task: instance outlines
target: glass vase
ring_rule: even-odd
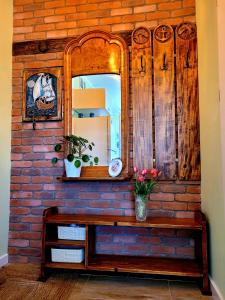
[[[135,210],[136,220],[139,221],[145,221],[147,217],[147,199],[138,195],[136,195],[135,198]]]

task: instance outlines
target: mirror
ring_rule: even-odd
[[[89,154],[100,157],[98,166],[85,165],[82,169],[81,177],[89,179],[109,179],[108,166],[112,159],[116,158],[120,158],[123,164],[123,168],[120,177],[122,179],[128,175],[128,112],[127,96],[128,84],[128,65],[127,46],[122,38],[102,31],[95,31],[85,34],[78,39],[71,40],[65,50],[64,63],[65,100],[64,117],[65,135],[72,134],[87,138],[90,142],[94,142],[95,146]]]
[[[100,74],[98,75],[87,75],[77,76],[72,78],[72,134],[87,138],[90,142],[94,142],[95,145],[92,151],[87,149],[85,153],[99,158],[98,166],[108,166],[111,160],[117,158],[121,158],[121,80],[120,75],[114,74]]]

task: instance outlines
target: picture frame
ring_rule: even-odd
[[[113,159],[112,159],[109,165],[108,171],[110,176],[113,177],[117,177],[121,173],[123,165],[121,159],[117,158]]]
[[[23,73],[23,109],[22,116],[24,122],[31,121],[51,121],[62,120],[62,67],[45,67],[47,68],[29,69],[25,69]]]

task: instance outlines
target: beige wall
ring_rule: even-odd
[[[225,297],[225,232],[224,203],[222,155],[222,150],[221,146],[222,140],[222,133],[220,125],[220,109],[219,86],[218,42],[217,19],[217,4],[218,0],[196,0],[199,53],[199,77],[200,99],[200,124],[201,146],[202,176],[202,208],[208,218],[210,226],[210,273],[213,280]]]
[[[7,253],[8,235],[8,227],[9,205],[9,197],[10,175],[10,139],[11,125],[10,127],[11,119],[11,76],[12,78],[11,71],[12,55],[11,50],[12,46],[12,0],[0,0],[0,26],[1,30],[0,37],[0,141],[1,145],[0,166],[0,258]]]

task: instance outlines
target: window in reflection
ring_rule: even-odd
[[[112,74],[102,74],[98,75],[91,75],[77,76],[72,78],[72,134],[86,138],[91,142],[94,142],[95,146],[89,154],[93,156],[99,156],[99,166],[107,166],[112,159],[117,158],[121,158],[121,80],[120,75]]]

